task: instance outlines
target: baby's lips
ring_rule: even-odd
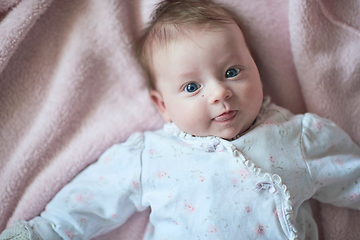
[[[215,121],[220,122],[221,122],[229,120],[235,117],[237,113],[237,111],[228,111],[230,112],[226,112],[212,119]]]

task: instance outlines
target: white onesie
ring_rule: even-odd
[[[64,239],[88,239],[105,233],[121,225],[136,211],[142,211],[151,206],[150,222],[143,239],[150,240],[199,239],[318,239],[317,228],[307,201],[311,197],[334,205],[360,209],[360,150],[347,134],[330,121],[312,114],[294,115],[287,110],[265,101],[259,115],[250,130],[239,138],[231,142],[217,137],[195,137],[181,131],[172,123],[165,124],[163,129],[153,132],[135,133],[124,143],[115,145],[106,151],[96,163],[92,164],[61,190],[47,206],[41,216],[28,222],[45,239],[56,239],[55,232]]]

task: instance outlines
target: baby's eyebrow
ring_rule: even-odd
[[[179,74],[180,77],[183,78],[188,79],[195,78],[197,76],[196,72],[192,71],[184,71],[184,72]]]
[[[222,56],[220,56],[216,59],[218,59],[218,63],[220,64],[224,64],[230,61],[239,62],[242,60],[242,56],[240,54],[236,53],[230,53],[229,54],[225,54]]]

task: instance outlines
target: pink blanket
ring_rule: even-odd
[[[134,57],[132,45],[138,37],[156,0],[7,0],[0,0],[0,9],[0,231],[10,226],[20,218],[28,220],[39,214],[59,189],[89,164],[95,161],[103,151],[113,144],[124,140],[133,132],[159,128],[163,122],[156,110],[149,102],[142,72]],[[273,101],[297,113],[309,111],[333,120],[351,135],[356,142],[360,142],[360,2],[356,0],[279,0],[263,1],[241,0],[216,0],[231,6],[243,22],[243,29],[260,71],[266,93],[272,96]],[[314,214],[318,222],[321,239],[360,239],[360,212],[313,202]],[[135,214],[124,226],[98,239],[141,239],[149,212]]]

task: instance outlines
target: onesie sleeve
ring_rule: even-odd
[[[308,167],[312,182],[313,192],[313,198],[323,202],[332,204],[336,206],[360,209],[360,149],[352,140],[348,134],[331,121],[317,116],[313,114],[305,114],[302,124],[302,131],[301,144],[303,157]]]
[[[137,133],[131,136],[125,143],[114,145],[102,154],[98,161],[88,167],[63,188],[46,207],[45,211],[41,213],[41,217],[30,223],[43,239],[52,239],[50,235],[49,230],[43,227],[45,221],[49,224],[56,233],[64,239],[89,239],[108,232],[124,223],[136,210],[141,211],[146,209],[141,203],[141,156],[143,148],[143,134]]]

